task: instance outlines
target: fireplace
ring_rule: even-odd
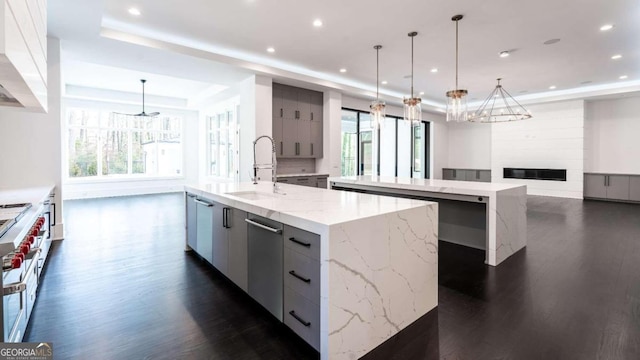
[[[537,180],[562,181],[566,181],[566,169],[553,169],[531,168],[503,168],[503,178]]]

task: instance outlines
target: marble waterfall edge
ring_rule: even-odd
[[[328,323],[322,324],[321,348],[328,350],[323,352],[322,359],[355,359],[362,356],[437,306],[438,270],[438,207],[436,203],[427,203],[427,206],[357,220],[331,226],[329,230],[329,245],[327,251],[322,251],[324,274],[328,280],[323,285],[328,292],[323,292],[323,311],[328,311],[328,316],[321,316]]]

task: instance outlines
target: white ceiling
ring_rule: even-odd
[[[375,44],[383,45],[380,55],[380,77],[390,83],[381,89],[386,94],[397,99],[409,92],[410,48],[409,31],[419,31],[415,41],[415,90],[426,92],[423,97],[441,105],[444,101],[444,93],[454,87],[455,26],[450,17],[462,13],[465,17],[460,23],[460,87],[468,89],[470,99],[484,100],[495,84],[495,78],[502,77],[504,87],[514,96],[534,97],[553,96],[567,92],[572,97],[580,97],[602,86],[608,91],[637,90],[640,83],[640,21],[640,3],[635,0],[548,0],[526,1],[501,0],[413,1],[327,0],[314,2],[295,0],[200,0],[161,2],[150,0],[51,0],[49,4],[49,32],[63,40],[63,55],[68,59],[157,74],[204,83],[228,86],[252,72],[277,74],[302,74],[302,79],[319,84],[346,88],[357,95],[370,94],[375,87]],[[102,29],[138,35],[137,45],[99,36]],[[135,18],[126,11],[132,6],[139,8],[143,15]],[[612,31],[600,32],[599,27],[609,23],[616,25]],[[314,28],[311,22],[318,17],[324,21],[324,27]],[[511,57],[499,58],[498,52],[511,49]],[[554,45],[544,45],[545,40],[562,39]],[[623,54],[622,60],[610,60],[613,54]],[[264,50],[272,45],[277,51],[271,55]],[[132,85],[133,92],[139,84],[136,77]],[[628,75],[627,81],[618,80],[620,75]],[[166,52],[167,44],[178,45]],[[433,66],[440,70],[434,74],[429,71]],[[338,73],[339,68],[346,68],[348,73]],[[550,85],[558,88],[549,94]],[[189,49],[205,50],[192,53]]]

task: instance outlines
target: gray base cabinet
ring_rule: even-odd
[[[228,272],[227,276],[231,280],[244,291],[248,291],[248,255],[247,232],[247,224],[245,220],[247,216],[246,212],[233,208],[227,207],[226,221],[228,237]]]
[[[583,196],[587,198],[604,199],[618,201],[640,201],[638,194],[638,179],[640,176],[631,175],[609,174],[602,174],[584,173],[584,185]]]
[[[193,199],[196,203],[196,246],[194,250],[201,256],[210,263],[213,263],[213,203],[199,199]]]
[[[195,250],[197,247],[197,233],[196,229],[197,217],[196,218],[197,206],[195,200],[196,196],[192,194],[186,193],[185,194],[186,223],[186,236],[187,240],[186,242],[189,249]]]
[[[481,169],[463,169],[443,168],[443,179],[446,180],[466,181],[487,182],[491,182],[491,170]]]
[[[327,176],[301,176],[297,177],[290,177],[278,178],[277,181],[281,183],[286,183],[296,185],[323,188],[327,189]]]

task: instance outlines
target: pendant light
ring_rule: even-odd
[[[458,23],[463,17],[463,15],[455,15],[450,19],[456,23],[456,44],[455,85],[455,89],[446,92],[447,99],[446,118],[446,122],[460,122],[467,121],[467,98],[468,91],[463,89],[458,89]]]
[[[531,113],[527,110],[519,103],[504,89],[500,83],[502,79],[498,77],[496,87],[478,109],[469,117],[469,121],[487,123],[494,123],[528,119],[532,117]]]
[[[374,48],[376,51],[376,100],[371,103],[370,108],[371,112],[370,113],[371,128],[374,129],[383,128],[385,120],[385,102],[379,100],[379,50],[383,47],[380,45],[375,45]]]
[[[404,119],[408,124],[412,126],[421,123],[421,99],[418,97],[414,97],[414,91],[413,82],[414,78],[413,74],[414,62],[414,37],[419,33],[415,32],[411,32],[407,35],[411,38],[411,97],[403,99],[404,107]]]

